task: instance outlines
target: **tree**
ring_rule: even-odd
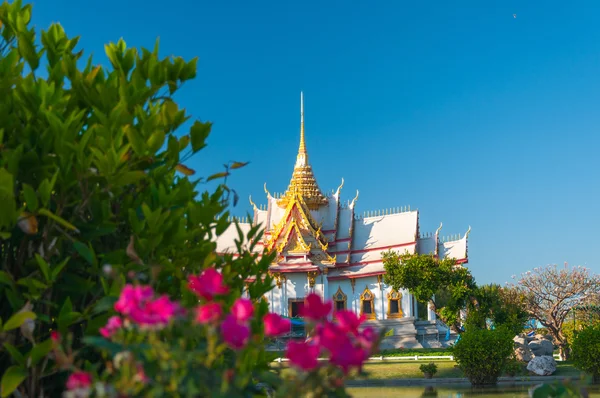
[[[566,264],[561,269],[555,265],[536,268],[523,274],[515,287],[526,297],[526,308],[531,317],[538,320],[548,331],[554,339],[555,343],[559,347],[561,359],[566,360],[569,356],[568,340],[563,331],[563,327],[568,315],[573,308],[586,303],[600,292],[600,277],[590,273],[588,269],[581,267],[571,267]]]
[[[438,317],[456,331],[460,332],[460,310],[466,308],[467,302],[476,299],[473,295],[476,287],[475,281],[468,269],[456,264],[454,259],[447,258],[441,259],[429,254],[402,254],[392,251],[382,253],[383,262],[386,272],[384,276],[384,282],[397,290],[408,289],[414,296],[417,301],[428,302]],[[436,299],[436,295],[443,296],[443,300]]]
[[[36,39],[36,32],[30,25],[32,7],[17,0],[0,4],[0,298],[0,367],[2,395],[36,396],[61,396],[69,366],[82,357],[92,363],[100,357],[82,343],[83,337],[93,335],[106,323],[112,307],[125,283],[151,283],[157,292],[179,300],[184,293],[188,273],[198,273],[211,264],[219,264],[233,289],[242,291],[246,278],[255,278],[249,289],[257,298],[270,288],[268,255],[259,260],[241,243],[258,236],[258,226],[240,238],[239,256],[216,257],[214,239],[228,228],[228,188],[223,184],[212,193],[199,191],[201,181],[184,163],[206,146],[205,141],[212,127],[209,122],[191,121],[186,111],[173,100],[180,86],[196,76],[196,59],[187,61],[179,57],[159,58],[157,45],[152,51],[127,48],[123,40],[104,47],[110,63],[106,68],[82,57],[84,52],[77,49],[78,38],[68,38],[60,24],[53,24]],[[74,351],[61,362],[52,357],[51,332],[58,332],[73,344]],[[266,359],[254,362],[255,369],[268,366]],[[242,163],[231,163],[230,168],[239,168]],[[213,177],[226,177],[227,171]]]
[[[472,326],[485,329],[491,326],[496,327],[504,326],[515,335],[522,332],[529,316],[525,308],[525,298],[518,290],[511,287],[505,287],[495,284],[490,284],[479,286],[475,289],[473,294],[475,300],[468,303],[466,327]]]
[[[578,333],[572,344],[572,358],[576,367],[581,370],[585,371],[593,376],[593,382],[597,384],[600,383],[600,325],[596,325],[585,328]]]

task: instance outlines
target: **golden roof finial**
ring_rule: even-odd
[[[300,139],[299,150],[299,154],[305,154],[306,156],[305,134],[304,127],[304,106],[303,97],[303,93],[301,90],[301,94],[300,99],[301,99],[300,110],[301,117],[300,132]]]
[[[304,120],[304,107],[303,94],[301,91],[301,102],[300,110],[301,115],[300,138],[300,143],[293,174],[287,190],[278,202],[279,206],[286,206],[293,196],[297,195],[302,197],[311,210],[328,203],[327,199],[320,190],[317,183],[308,160],[308,156],[305,143]]]

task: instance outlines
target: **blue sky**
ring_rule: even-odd
[[[478,282],[506,282],[512,275],[551,263],[585,265],[600,273],[600,255],[596,235],[599,227],[600,115],[600,1],[515,1],[406,2],[394,1],[208,1],[106,0],[94,3],[78,0],[36,0],[32,21],[43,30],[52,22],[60,22],[71,36],[81,35],[80,47],[104,64],[103,44],[123,37],[129,46],[151,48],[160,36],[161,55],[199,56],[198,77],[180,92],[176,99],[196,118],[215,122],[208,147],[189,163],[203,176],[218,172],[228,160],[251,161],[249,167],[236,171],[229,182],[244,198],[233,212],[241,216],[250,209],[247,198],[251,193],[256,203],[264,202],[264,181],[272,192],[284,191],[290,178],[297,149],[299,125],[299,91],[304,90],[307,144],[311,162],[322,190],[331,191],[345,178],[344,196],[350,200],[359,188],[358,212],[409,205],[420,210],[421,231],[433,231],[443,221],[445,234],[464,233],[470,224],[469,265]]]

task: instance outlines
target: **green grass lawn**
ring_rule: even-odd
[[[423,378],[423,375],[419,368],[421,364],[427,363],[426,361],[400,362],[393,362],[389,361],[377,362],[372,361],[365,364],[364,369],[368,374],[367,378],[371,380],[392,379]],[[455,378],[464,377],[462,371],[455,367],[456,362],[452,361],[434,361],[438,367],[438,371],[434,378]],[[576,369],[570,362],[558,362],[557,371],[553,374],[556,376],[564,376],[578,378],[581,376],[581,372]],[[283,373],[294,371],[288,367],[286,362],[281,364]],[[361,379],[362,377],[355,374],[351,374],[350,379]]]
[[[426,363],[426,361],[402,362],[391,362],[387,361],[381,362],[376,362],[372,361],[365,364],[364,370],[369,373],[368,379],[391,379],[414,378],[422,378],[423,375],[419,368],[421,364]],[[438,371],[434,378],[451,378],[464,377],[463,373],[459,369],[455,368],[456,362],[450,361],[434,361],[438,367]],[[553,374],[556,376],[566,376],[576,378],[580,376],[581,372],[576,369],[570,362],[557,362],[557,371]],[[353,378],[357,378],[355,375]]]

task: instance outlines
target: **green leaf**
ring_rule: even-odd
[[[37,262],[44,276],[46,281],[50,282],[50,269],[48,264],[40,255],[36,253],[35,256]]]
[[[7,331],[18,328],[28,319],[36,320],[36,314],[30,311],[25,311],[23,312],[19,312],[11,316],[6,322],[3,327],[3,331]]]
[[[105,296],[97,302],[93,310],[93,313],[98,313],[102,312],[107,311],[113,308],[118,298],[114,296]]]
[[[15,347],[6,341],[4,344],[5,349],[8,351],[15,362],[22,366],[26,366],[26,361],[24,355]]]
[[[58,275],[68,262],[70,258],[71,257],[67,257],[57,266],[52,270],[52,275],[51,273],[52,279],[52,281],[55,281]]]
[[[13,281],[11,277],[8,273],[4,271],[0,271],[0,283],[3,283],[7,285],[12,286],[13,285]]]
[[[215,179],[222,178],[229,176],[231,174],[228,172],[221,172],[212,175],[207,178],[207,181],[210,181]]]
[[[20,34],[18,41],[18,48],[21,55],[27,62],[32,70],[36,70],[39,65],[39,58],[35,48],[33,37],[26,37],[29,36],[34,36],[27,34]]]
[[[124,129],[125,133],[134,152],[138,155],[144,155],[146,151],[146,145],[142,137],[135,127],[130,125],[126,125]]]
[[[51,350],[53,346],[52,340],[49,338],[43,342],[35,345],[30,352],[31,364],[30,366],[34,366],[42,359],[46,357]]]
[[[65,335],[68,327],[80,317],[80,313],[74,312],[73,311],[72,305],[71,301],[69,297],[67,297],[60,311],[58,318],[58,329],[61,334]]]
[[[230,167],[231,170],[236,169],[244,167],[250,163],[251,162],[233,162]]]
[[[204,123],[196,121],[190,129],[190,133],[192,149],[193,153],[197,152],[206,146],[205,142],[211,130],[212,123]]]
[[[38,206],[38,200],[37,195],[34,189],[29,185],[24,183],[23,186],[23,193],[25,200],[27,204],[27,208],[31,211],[34,212],[37,210]]]
[[[119,187],[136,183],[140,180],[146,177],[146,173],[142,171],[131,171],[120,174],[116,176],[111,180],[111,184],[115,187]]]
[[[0,383],[1,394],[0,395],[3,398],[7,397],[15,391],[18,387],[26,378],[28,373],[26,369],[20,366],[10,366],[5,372]]]
[[[123,347],[119,344],[114,343],[105,339],[101,337],[95,336],[89,336],[83,338],[84,344],[90,345],[100,349],[108,351],[111,355],[115,355],[123,350]]]
[[[76,232],[80,231],[73,225],[67,221],[46,209],[40,209],[38,213],[38,214],[46,216],[50,218],[65,227]]]

